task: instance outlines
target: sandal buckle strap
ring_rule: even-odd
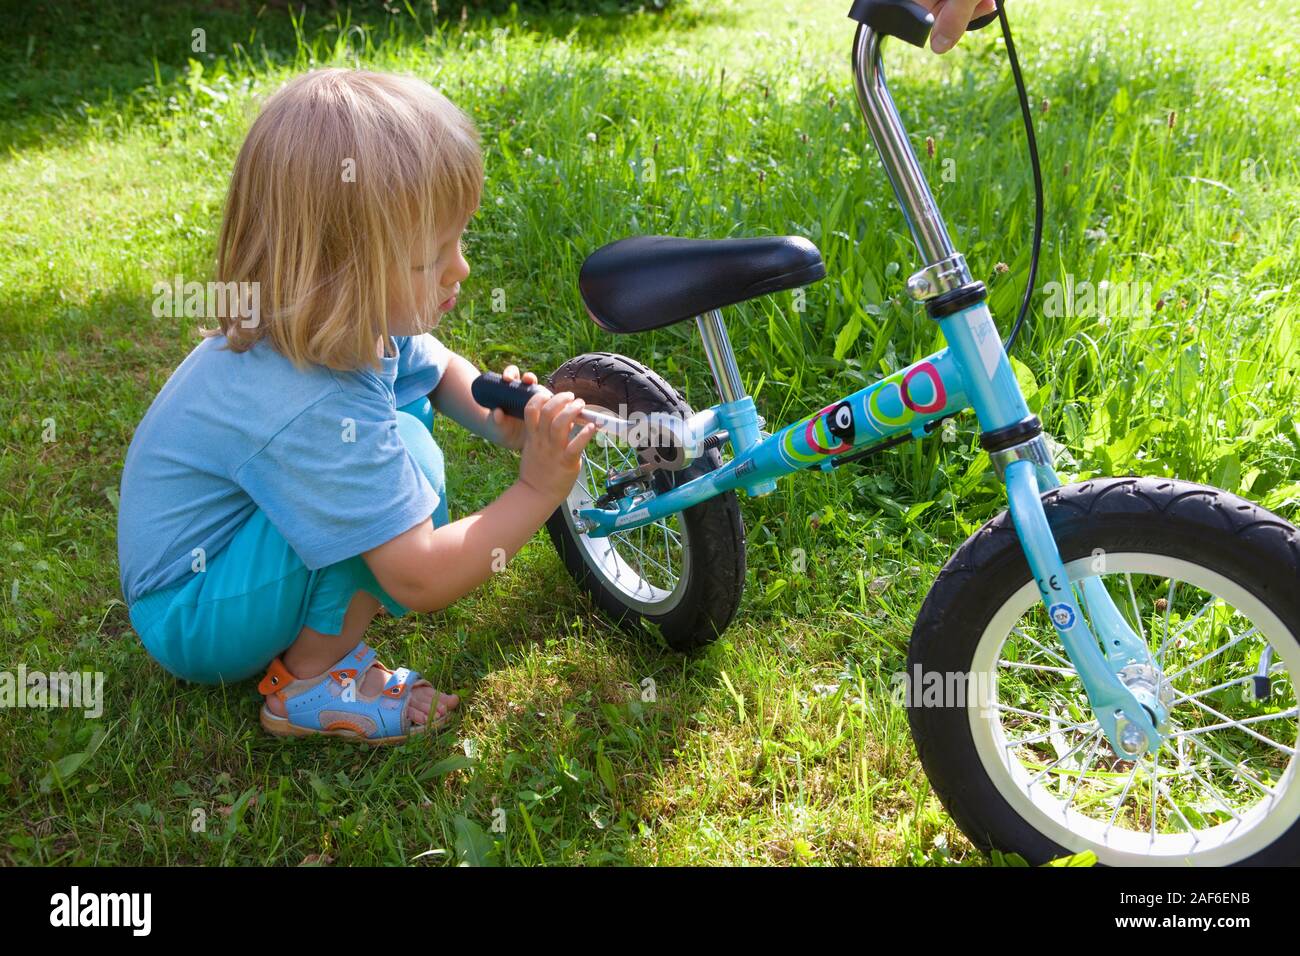
[[[271,662],[264,676],[257,687],[260,694],[267,695],[277,693],[283,698],[283,690],[298,679],[285,666],[280,657],[276,657]]]

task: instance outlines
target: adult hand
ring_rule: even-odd
[[[934,52],[941,54],[953,48],[965,32],[970,21],[975,18],[994,12],[997,7],[995,0],[917,0],[935,15],[935,23],[931,33],[931,47]]]

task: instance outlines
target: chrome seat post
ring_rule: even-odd
[[[720,309],[714,309],[696,318],[706,354],[722,401],[729,403],[744,399],[745,392],[735,357]]]
[[[708,360],[722,401],[712,422],[726,433],[735,455],[741,455],[764,439],[767,435],[762,431],[765,421],[758,413],[752,398],[746,393],[720,310],[714,309],[695,318]],[[755,497],[767,494],[776,489],[775,479],[768,479],[743,485],[748,494]]]

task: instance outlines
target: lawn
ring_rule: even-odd
[[[749,389],[771,431],[942,347],[936,327],[902,292],[918,261],[856,109],[848,60],[853,28],[843,3],[686,0],[664,11],[444,16],[398,3],[299,17],[274,4],[177,5],[165,14],[123,1],[57,17],[34,4],[0,36],[0,443],[0,670],[97,670],[105,675],[104,713],[0,708],[0,862],[12,864],[984,864],[928,788],[892,687],[924,592],[954,548],[1005,504],[969,414],[949,433],[830,473],[793,475],[766,497],[742,500],[749,541],[746,598],[732,627],[709,650],[687,658],[617,632],[572,583],[543,531],[490,583],[445,612],[379,622],[373,638],[387,664],[408,663],[465,700],[449,731],[396,750],[274,741],[260,730],[253,683],[216,689],[175,683],[142,651],[119,597],[115,540],[116,492],[131,432],[172,370],[198,340],[193,320],[153,317],[154,282],[208,277],[228,170],[259,99],[296,72],[327,63],[408,72],[429,79],[476,119],[486,148],[487,189],[465,245],[473,273],[438,336],[485,369],[514,363],[543,375],[582,351],[620,351],[658,370],[698,409],[719,400],[692,322],[629,338],[606,334],[585,317],[575,279],[584,256],[625,234],[806,235],[820,246],[829,274],[798,303],[789,291],[728,309],[729,330]],[[1047,185],[1047,231],[1035,310],[1013,353],[1032,408],[1062,447],[1068,480],[1130,472],[1200,480],[1246,495],[1294,522],[1299,518],[1300,174],[1295,150],[1300,12],[1280,0],[1186,11],[1123,0],[1027,0],[1009,7],[1032,99]],[[1005,329],[1020,302],[1033,201],[1018,108],[998,33],[990,28],[941,58],[894,43],[887,51],[893,90],[949,224]],[[518,458],[441,419],[434,434],[446,453],[452,519],[483,508],[515,479]],[[1103,280],[1138,293],[1118,308],[1100,308],[1094,291]]]

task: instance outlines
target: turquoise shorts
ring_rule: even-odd
[[[205,570],[177,584],[140,597],[129,609],[130,619],[148,653],[177,678],[204,684],[230,683],[256,676],[296,640],[304,626],[328,635],[340,634],[347,608],[358,590],[372,594],[396,617],[408,611],[383,590],[360,554],[317,570],[309,570],[260,509],[255,510],[226,546],[206,562]],[[443,456],[431,433],[435,412],[426,397],[397,410],[398,432],[407,449],[441,499],[432,517],[435,527],[448,524]]]

